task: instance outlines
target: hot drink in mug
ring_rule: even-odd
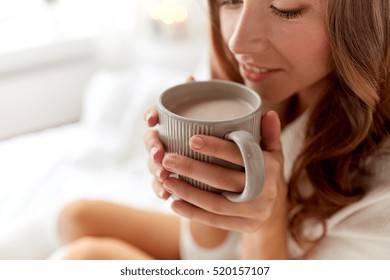
[[[261,192],[264,179],[264,163],[260,144],[261,101],[259,95],[251,89],[241,84],[228,81],[216,80],[187,83],[175,86],[165,91],[160,97],[158,105],[160,137],[165,147],[167,153],[176,153],[198,160],[231,168],[237,168],[233,164],[201,154],[190,149],[188,140],[194,135],[199,134],[210,135],[234,141],[240,149],[243,158],[246,177],[246,183],[242,193],[234,193],[226,191],[221,191],[213,187],[184,176],[179,176],[179,178],[196,187],[206,190],[220,193],[233,202],[247,201],[254,198]]]

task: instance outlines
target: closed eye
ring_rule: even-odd
[[[274,7],[276,6],[271,5],[271,9],[273,14],[284,19],[294,19],[299,17],[302,16],[304,9],[302,8],[295,9],[289,10],[284,10]]]

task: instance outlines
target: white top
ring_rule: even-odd
[[[390,259],[390,139],[383,143],[377,153],[366,162],[365,168],[370,175],[361,175],[355,178],[361,184],[365,184],[369,190],[363,199],[338,211],[327,220],[327,233],[323,240],[313,248],[303,250],[290,237],[288,242],[290,258],[299,259]],[[182,225],[181,253],[183,259],[239,259],[239,242],[231,242],[238,239],[235,232],[224,243],[213,250],[205,250],[196,244],[185,227],[189,227],[187,222]],[[302,147],[306,122],[308,114],[306,113],[283,129],[281,138],[285,160],[285,179],[290,178],[292,166]],[[307,223],[305,230],[305,234],[316,236],[321,233],[321,228],[313,224]],[[311,185],[303,181],[301,191],[310,190]]]
[[[240,233],[236,232],[229,232],[229,233],[223,243],[213,248],[206,248],[199,246],[193,238],[190,229],[190,220],[182,218],[181,221],[180,253],[181,259],[188,260],[200,260],[204,259],[208,260],[213,259],[220,260],[224,260],[239,259],[240,253],[240,243],[241,237]]]

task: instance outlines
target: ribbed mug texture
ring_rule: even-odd
[[[260,130],[261,112],[259,111],[251,115],[234,120],[225,121],[211,124],[180,119],[177,119],[174,115],[164,112],[159,112],[159,120],[160,126],[159,131],[161,141],[164,143],[167,153],[173,153],[186,156],[200,161],[217,164],[231,168],[238,169],[239,167],[231,163],[210,157],[192,150],[189,145],[189,141],[192,136],[197,134],[210,135],[222,138],[228,133],[237,130],[245,130],[252,134],[259,143],[260,141]],[[215,192],[219,192],[219,190],[213,187],[188,177],[178,176],[182,180],[198,188],[209,191]]]

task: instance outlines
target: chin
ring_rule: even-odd
[[[261,98],[263,103],[274,104],[283,102],[290,98],[290,97],[295,94],[292,94],[288,91],[284,89],[268,87],[266,87],[257,83],[254,83],[249,81],[245,81],[245,84],[252,89],[258,93],[258,94]],[[293,92],[295,91],[290,91]]]

